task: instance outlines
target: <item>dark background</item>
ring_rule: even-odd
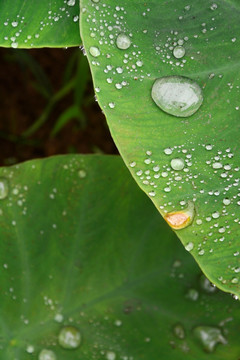
[[[95,153],[116,154],[117,150],[113,142],[104,117],[95,99],[91,77],[86,58],[79,48],[63,49],[49,49],[17,50],[0,48],[0,79],[1,83],[0,90],[0,166],[9,165],[36,158],[40,158],[58,154],[75,153]],[[67,111],[74,103],[79,110],[80,116],[69,116],[59,131],[54,133],[55,126],[62,114]],[[70,90],[56,100],[56,94],[69,86]],[[70,88],[71,81],[76,78],[76,84]]]

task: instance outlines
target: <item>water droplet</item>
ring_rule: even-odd
[[[193,115],[198,110],[201,105],[203,101],[203,97],[201,88],[197,83],[190,79],[185,77],[177,76],[168,76],[157,79],[154,83],[152,89],[152,97],[157,106],[165,112],[178,117],[187,117]]]
[[[171,148],[166,148],[165,150],[164,148],[164,153],[167,155],[171,155],[173,151]]]
[[[176,46],[173,51],[173,54],[175,58],[180,59],[180,58],[184,57],[185,53],[185,48],[182,46]]]
[[[117,73],[121,74],[122,72],[123,74],[123,68],[121,67],[117,67],[116,69]]]
[[[194,335],[200,342],[206,352],[211,353],[214,351],[218,343],[227,344],[227,341],[222,334],[220,329],[219,329],[215,327],[207,326],[197,326],[193,331]]]
[[[80,169],[78,172],[78,176],[82,179],[86,177],[87,174],[85,170],[84,169]]]
[[[59,323],[60,323],[64,320],[64,316],[62,314],[58,313],[57,313],[54,318],[55,321]]]
[[[26,349],[26,352],[30,354],[32,354],[34,351],[35,350],[33,345],[28,345]]]
[[[106,354],[106,359],[109,360],[115,360],[116,359],[116,355],[115,352],[111,351],[107,351]]]
[[[179,323],[180,324],[176,324],[173,328],[173,332],[176,337],[180,339],[184,339],[185,337],[185,332],[183,326]]]
[[[230,199],[226,198],[223,199],[223,204],[227,206],[230,205],[231,201]]]
[[[9,189],[8,180],[5,178],[1,177],[0,180],[0,199],[3,199],[7,197],[8,195]]]
[[[125,50],[129,48],[131,44],[131,41],[129,37],[125,34],[124,33],[120,33],[117,37],[116,42],[117,47],[120,49]]]
[[[114,325],[118,327],[122,325],[122,321],[120,320],[115,320]]]
[[[58,336],[58,341],[60,345],[61,346],[65,349],[75,349],[80,346],[81,340],[81,335],[78,329],[72,326],[66,326],[62,328]]]
[[[75,1],[77,0],[68,0],[67,3],[68,6],[74,6],[75,5]]]
[[[167,213],[164,218],[167,222],[173,229],[178,230],[185,228],[191,224],[193,220],[195,211],[194,208],[194,203],[192,202],[188,202],[188,206],[186,209],[178,211]]]
[[[191,242],[189,242],[185,247],[186,250],[190,252],[191,251],[193,250],[194,246],[195,245]]]
[[[111,102],[108,104],[111,109],[113,109],[115,107],[115,103],[113,102]]]
[[[190,289],[189,289],[186,295],[186,299],[187,298],[193,301],[197,301],[199,296],[199,294],[197,290],[192,288]]]
[[[138,67],[142,67],[143,63],[141,60],[138,60],[136,63],[136,64]]]
[[[171,166],[173,170],[179,171],[183,169],[184,167],[184,160],[180,158],[174,158],[176,159],[172,159],[171,162]]]
[[[231,283],[236,284],[239,282],[238,278],[234,277],[231,281]]]
[[[210,151],[214,148],[213,147],[211,144],[209,144],[205,146],[205,149],[209,151]]]
[[[100,52],[99,48],[94,46],[92,46],[92,48],[91,46],[89,50],[90,54],[94,57],[96,57],[100,56],[101,53]]]
[[[57,359],[56,355],[52,350],[44,349],[42,350],[41,350],[40,354],[39,352],[38,360],[55,360]]]
[[[212,166],[213,168],[214,169],[221,169],[223,167],[221,163],[217,162],[215,162],[215,164],[214,162]]]
[[[207,278],[203,273],[200,278],[200,286],[206,293],[211,294],[216,293],[218,290]]]
[[[216,10],[218,7],[219,6],[215,3],[213,3],[210,7],[211,10]]]

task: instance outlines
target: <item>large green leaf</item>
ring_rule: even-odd
[[[174,224],[183,228],[176,233],[186,247],[190,251],[209,278],[222,289],[240,295],[240,248],[239,213],[240,205],[239,166],[240,145],[239,136],[239,91],[240,81],[239,77],[240,33],[239,21],[240,9],[238,0],[199,1],[191,0],[186,3],[178,0],[163,1],[159,0],[145,2],[122,0],[116,4],[114,0],[99,1],[81,0],[81,32],[93,75],[95,87],[100,105],[105,113],[114,139],[124,160],[138,184],[152,199],[161,214]],[[183,110],[192,104],[188,111]]]
[[[38,1],[34,0],[1,0],[0,5],[0,46],[18,48],[55,47],[63,47],[76,46],[81,44],[79,32],[79,0],[42,0]]]
[[[203,345],[198,338],[199,331],[216,332],[218,340],[228,344],[218,344],[211,358],[218,360],[232,360],[240,357],[238,329],[240,317],[238,302],[222,292],[212,293],[214,289],[204,281],[204,291],[200,285],[199,270],[192,259],[177,242],[174,234],[160,218],[156,210],[130,177],[120,158],[92,156],[60,156],[54,158],[32,161],[8,168],[1,168],[0,233],[0,310],[0,358],[6,360],[24,360],[29,359],[52,360],[48,357],[38,357],[43,348],[54,352],[58,360],[121,359],[151,359],[182,360],[209,359],[209,355],[203,349]],[[76,350],[62,349],[58,343],[58,334],[67,325],[81,333],[82,343]]]

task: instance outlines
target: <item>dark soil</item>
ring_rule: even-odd
[[[90,153],[99,152],[107,154],[116,154],[117,150],[113,142],[104,117],[98,105],[94,100],[94,94],[90,75],[84,94],[84,100],[81,109],[85,115],[86,121],[84,126],[78,119],[71,119],[55,136],[51,136],[52,129],[60,115],[73,104],[73,91],[56,104],[46,121],[32,136],[23,136],[24,132],[40,117],[51,97],[46,98],[39,90],[39,82],[36,77],[39,76],[39,72],[34,73],[28,63],[24,59],[26,54],[32,59],[34,64],[46,73],[53,95],[63,86],[63,76],[67,65],[78,49],[51,49],[17,50],[1,48],[0,53],[0,64],[1,68],[0,75],[0,141],[1,145],[0,158],[0,165],[8,165],[35,158],[41,158],[57,154],[76,153]]]

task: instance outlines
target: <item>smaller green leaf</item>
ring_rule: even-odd
[[[56,0],[52,1],[46,0],[37,1],[33,0],[14,0],[14,5],[12,0],[3,0],[0,4],[0,46],[6,47],[19,48],[57,47],[64,47],[77,46],[81,44],[79,29],[79,0]]]

